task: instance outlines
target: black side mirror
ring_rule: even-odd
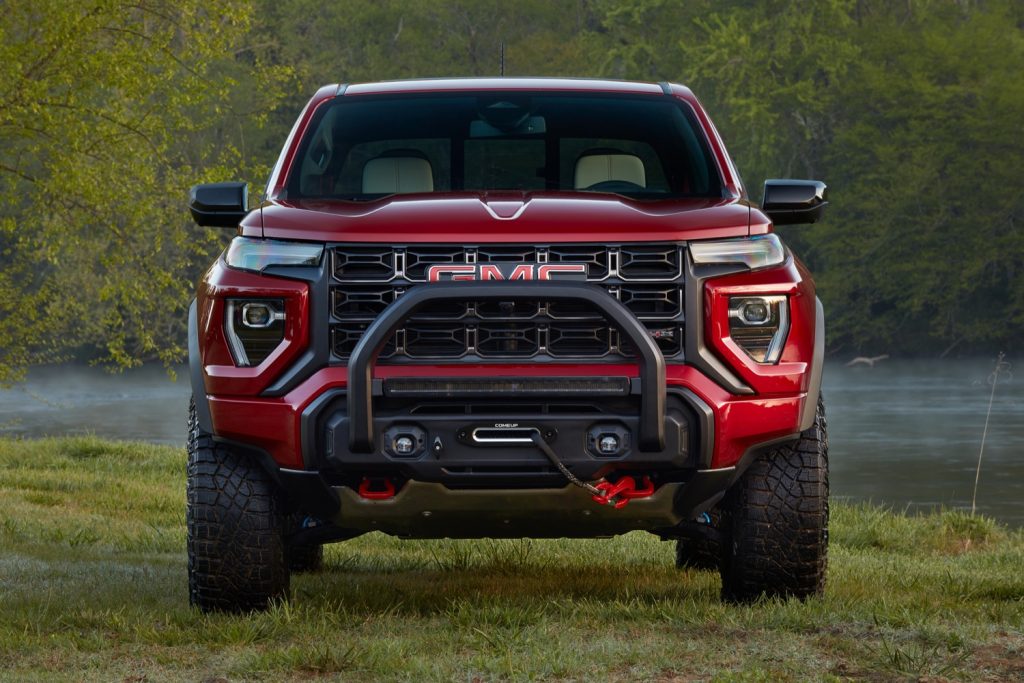
[[[801,224],[814,223],[821,219],[828,204],[826,184],[820,181],[810,180],[770,179],[765,181],[762,209],[776,225]]]
[[[197,225],[216,227],[236,227],[248,212],[247,183],[241,182],[223,182],[217,183],[195,185],[190,189],[189,210]]]

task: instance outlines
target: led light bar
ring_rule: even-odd
[[[465,378],[410,378],[386,378],[383,388],[384,395],[391,397],[481,397],[496,395],[575,396],[627,396],[630,392],[630,380],[625,377],[572,377],[552,378],[548,377],[534,378],[523,377]]]

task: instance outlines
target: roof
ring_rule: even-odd
[[[677,85],[611,80],[572,78],[532,78],[490,77],[486,78],[448,78],[405,80],[355,84],[339,87],[347,95],[358,95],[435,92],[486,91],[538,91],[593,92],[661,95],[666,93],[666,87],[672,94],[684,96],[691,94],[686,87]]]

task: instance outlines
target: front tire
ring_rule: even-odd
[[[190,406],[187,479],[187,542],[190,603],[205,612],[214,611],[241,612],[266,609],[272,600],[286,598],[289,590],[289,570],[286,558],[286,516],[282,498],[274,483],[256,462],[232,449],[217,443],[198,426],[193,402]]]
[[[803,598],[821,594],[824,589],[827,561],[829,508],[828,453],[827,427],[823,402],[819,400],[813,425],[794,442],[773,449],[756,460],[726,497],[724,524],[729,534],[721,568],[723,600],[747,602],[762,596]]]

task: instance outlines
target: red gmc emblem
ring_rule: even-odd
[[[540,264],[530,263],[490,263],[486,264],[454,264],[432,265],[427,272],[427,282],[460,281],[511,281],[520,280],[524,281],[543,280],[586,280],[587,272],[587,264],[551,263]]]

